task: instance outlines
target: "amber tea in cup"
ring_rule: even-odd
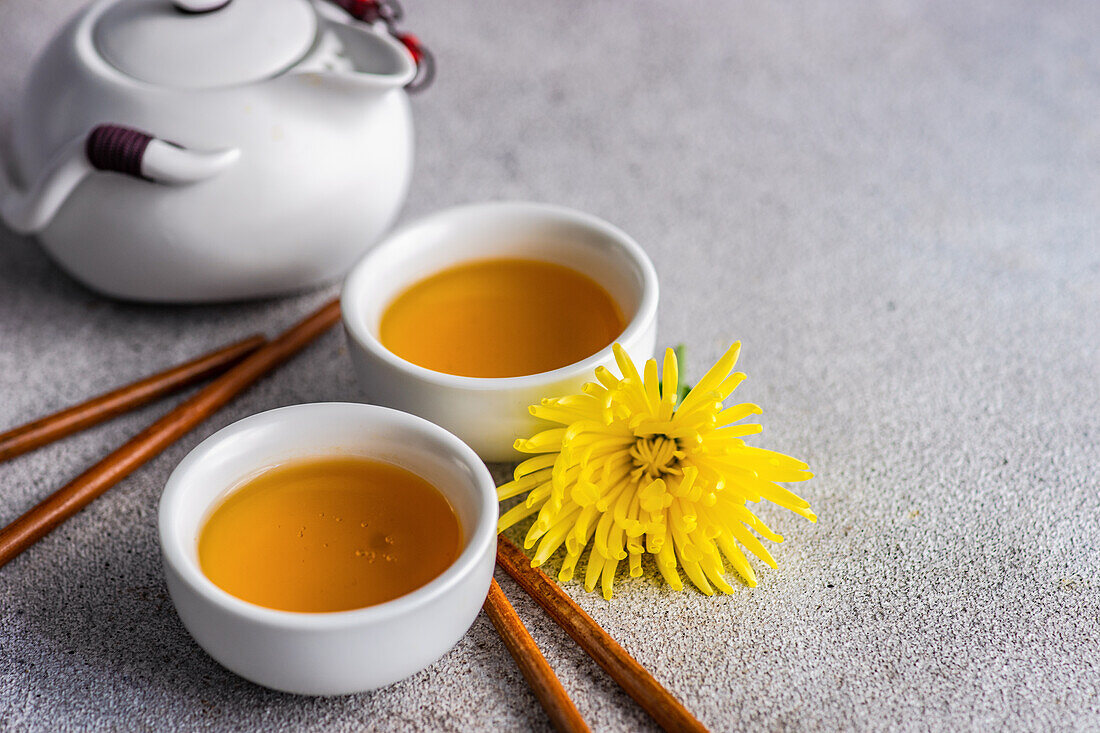
[[[198,549],[201,571],[220,588],[245,601],[279,610],[303,612],[330,612],[356,609],[395,599],[431,582],[456,560],[462,545],[462,532],[456,513],[442,493],[424,479],[400,467],[379,461],[349,456],[311,458],[273,467],[244,482],[215,507],[200,532]]]
[[[610,345],[624,330],[626,323],[621,308],[599,283],[569,267],[551,262],[514,258],[499,258],[468,262],[453,266],[419,281],[399,294],[382,314],[378,339],[392,353],[423,368],[454,375],[485,378],[526,376],[554,370],[588,358]]]

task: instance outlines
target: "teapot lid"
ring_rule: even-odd
[[[95,25],[93,36],[98,53],[109,63],[128,76],[157,85],[191,89],[217,87],[249,82],[277,75],[298,62],[314,45],[319,20],[309,0],[120,0],[105,11]]]

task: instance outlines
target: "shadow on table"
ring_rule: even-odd
[[[368,726],[379,719],[437,728],[450,728],[446,710],[426,711],[421,709],[433,691],[462,685],[461,676],[472,675],[480,682],[477,690],[462,688],[476,708],[492,695],[497,714],[518,720],[530,719],[531,730],[549,730],[487,619],[481,615],[459,646],[420,674],[379,691],[339,697],[307,697],[273,691],[249,682],[221,667],[191,639],[175,612],[161,574],[152,531],[133,532],[129,538],[116,536],[104,543],[65,554],[63,563],[39,564],[38,576],[28,579],[48,587],[17,600],[24,619],[20,636],[29,647],[26,653],[46,662],[24,676],[27,690],[50,690],[50,719],[110,725],[112,715],[122,714],[127,728],[135,724],[134,712],[154,724],[186,729],[211,725],[266,729],[294,727],[296,723],[339,719],[354,725]],[[58,680],[63,678],[64,694],[58,694]],[[410,710],[419,711],[418,717],[405,719]],[[471,670],[470,655],[481,669]]]
[[[100,673],[129,676],[147,685],[163,685],[178,689],[180,681],[191,687],[209,682],[222,686],[254,686],[224,670],[194,643],[179,620],[164,585],[156,555],[155,541],[134,531],[132,538],[114,536],[101,543],[67,555],[64,561],[65,585],[29,595],[24,599],[12,599],[12,604],[23,604],[28,631],[49,648],[44,656],[54,659],[73,654]],[[43,546],[30,551],[49,551]]]
[[[281,301],[293,300],[296,296],[203,305],[156,304],[117,300],[93,291],[74,278],[52,260],[33,238],[15,234],[0,223],[0,312],[20,311],[20,316],[33,322],[65,314],[75,316],[90,309],[109,311],[125,317],[203,319],[213,314],[220,320],[244,319]],[[315,290],[301,293],[307,295]]]
[[[64,672],[67,666],[74,675],[94,679],[104,698],[116,701],[132,695],[129,705],[143,704],[157,710],[170,701],[185,700],[197,710],[216,715],[216,708],[230,704],[237,715],[250,707],[254,713],[292,707],[299,712],[325,700],[277,692],[256,685],[222,668],[193,641],[177,616],[160,573],[159,562],[154,562],[155,542],[138,540],[137,544],[116,536],[113,540],[75,554],[65,562],[65,588],[52,588],[12,602],[22,604],[27,636],[40,646],[40,656],[61,668],[38,671],[52,676]],[[81,699],[78,691],[83,685],[73,684],[73,694],[53,701],[56,705],[74,705],[75,718],[86,712],[87,700]]]

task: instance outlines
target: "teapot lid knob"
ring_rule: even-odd
[[[227,6],[233,0],[172,0],[172,3],[178,11],[188,14],[203,14],[219,10]]]

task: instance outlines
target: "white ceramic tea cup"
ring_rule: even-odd
[[[565,265],[584,273],[604,287],[621,308],[628,325],[617,340],[634,359],[650,358],[655,347],[658,286],[655,268],[641,247],[623,231],[592,215],[552,205],[504,201],[447,209],[411,224],[388,236],[353,268],[345,283],[340,303],[351,355],[366,400],[424,417],[460,437],[486,461],[511,461],[521,456],[513,447],[515,439],[528,437],[540,427],[527,408],[546,397],[577,393],[599,365],[612,366],[615,359],[610,345],[586,359],[552,371],[510,378],[479,378],[451,375],[424,368],[394,355],[378,340],[381,318],[388,305],[409,286],[449,266],[480,259],[510,257],[540,260]]]
[[[381,407],[354,403],[316,403],[284,407],[245,418],[215,433],[190,452],[170,475],[159,503],[159,533],[168,588],[182,622],[199,645],[223,666],[253,682],[282,691],[311,695],[337,695],[365,691],[388,685],[420,671],[451,649],[470,628],[487,595],[494,564],[498,512],[494,482],[483,464],[470,448],[450,433],[420,418]],[[294,459],[334,455],[358,455],[396,464],[426,479],[446,496],[458,515],[465,543],[457,560],[433,581],[397,599],[360,609],[326,613],[302,613],[277,610],[249,603],[222,590],[203,574],[198,559],[198,534],[213,508],[242,481],[269,467]]]

